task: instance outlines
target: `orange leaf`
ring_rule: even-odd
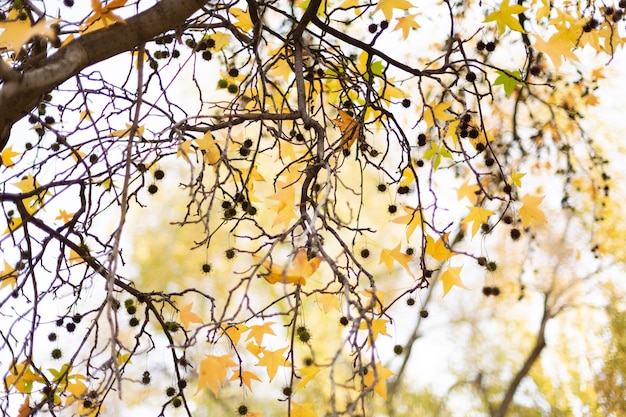
[[[358,121],[351,116],[346,112],[338,108],[340,118],[334,119],[333,122],[340,130],[342,134],[338,145],[335,149],[335,152],[345,149],[349,150],[354,142],[356,141],[360,134],[361,127]]]
[[[222,356],[208,355],[201,362],[199,368],[198,387],[196,391],[196,394],[207,384],[217,399],[219,391],[225,380],[228,368],[239,366],[231,359],[231,355],[227,354]]]
[[[229,325],[224,323],[222,326],[225,332],[235,346],[239,341],[242,333],[247,332],[248,328],[245,324]]]
[[[29,416],[31,411],[30,406],[30,397],[31,396],[27,395],[24,401],[18,410],[18,414],[17,417],[27,417]]]
[[[257,345],[262,345],[263,337],[267,334],[272,335],[276,335],[271,327],[273,325],[277,323],[273,322],[267,322],[261,325],[253,325],[249,327],[250,332],[246,340],[254,339]]]
[[[235,381],[239,380],[250,390],[252,389],[251,384],[253,380],[257,381],[261,381],[261,379],[255,374],[249,371],[244,371],[241,373],[238,371],[233,374],[233,376],[228,380],[231,381]]]
[[[191,311],[193,306],[193,302],[192,302],[181,308],[180,315],[180,320],[183,325],[185,329],[189,329],[189,323],[203,323],[201,317]]]

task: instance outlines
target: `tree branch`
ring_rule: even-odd
[[[134,48],[160,34],[184,24],[185,20],[205,4],[207,0],[162,0],[149,9],[126,20],[125,24],[116,24],[108,28],[88,33],[58,50],[38,67],[26,72],[20,77],[5,78],[5,83],[0,91],[0,151],[7,145],[13,125],[37,105],[41,97],[87,67]]]

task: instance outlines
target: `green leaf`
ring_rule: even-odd
[[[523,84],[520,80],[521,78],[521,74],[519,70],[511,72],[498,70],[496,71],[499,75],[493,83],[493,85],[502,85],[505,91],[507,97],[509,97],[517,85],[521,85]]]

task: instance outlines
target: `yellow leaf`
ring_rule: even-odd
[[[131,359],[130,361],[131,355],[130,353],[125,353],[123,354],[119,352],[117,352],[117,361],[118,365],[128,364],[132,364],[132,363]]]
[[[301,404],[291,401],[291,411],[290,413],[291,417],[318,417],[318,415],[313,409],[316,403],[309,403]]]
[[[514,170],[511,175],[514,185],[518,187],[521,187],[521,178],[522,178],[527,174],[523,173],[520,173],[515,170]]]
[[[256,366],[265,367],[267,371],[270,381],[272,381],[276,374],[279,366],[288,367],[292,365],[288,360],[283,357],[283,353],[289,349],[288,346],[274,351],[265,350],[256,365]]]
[[[332,309],[336,309],[334,310],[340,311],[340,303],[338,295],[334,294],[326,293],[328,294],[322,294],[317,296],[317,302],[321,307],[321,308],[324,313],[328,313]]]
[[[126,124],[126,129],[117,130],[111,133],[111,136],[116,137],[120,137],[129,136],[132,129],[132,125],[127,123]],[[142,126],[138,126],[136,130],[135,135],[141,137],[143,136],[145,130],[145,126],[141,125]]]
[[[472,206],[467,207],[471,212],[463,219],[461,223],[472,223],[472,237],[474,236],[482,224],[488,224],[488,219],[494,212],[485,208]]]
[[[498,11],[493,12],[485,18],[484,22],[489,22],[496,21],[499,35],[503,34],[506,26],[515,31],[526,33],[517,18],[513,16],[524,12],[528,8],[517,4],[509,5],[509,0],[503,0]]]
[[[380,10],[383,12],[386,21],[389,22],[391,21],[393,14],[393,9],[407,10],[413,7],[412,3],[407,0],[379,0],[377,5],[373,12],[373,14]]]
[[[74,213],[67,213],[64,209],[60,209],[59,214],[55,219],[56,220],[60,220],[64,223],[67,223],[72,220]]]
[[[399,183],[399,186],[405,186],[409,187],[414,184],[415,179],[414,170],[410,167],[406,167],[402,172],[402,176]]]
[[[18,276],[18,272],[5,261],[4,262],[4,268],[2,272],[0,272],[0,289],[6,286],[11,285],[11,289],[15,288]]]
[[[233,345],[236,345],[239,341],[242,333],[246,332],[249,328],[245,324],[229,325],[224,323],[222,326],[225,332],[231,341]]]
[[[189,323],[201,323],[203,322],[201,317],[191,311],[193,306],[193,302],[192,302],[181,308],[181,310],[179,314],[181,323],[182,323],[185,329],[189,329]]]
[[[259,358],[262,356],[266,349],[253,342],[251,342],[246,345],[246,350],[256,357]]]
[[[83,262],[84,262],[82,256],[73,249],[70,249],[70,251],[68,259],[70,265],[79,264]]]
[[[468,200],[474,204],[476,204],[478,197],[477,192],[481,189],[477,184],[469,185],[469,179],[466,179],[462,185],[457,189],[457,197],[459,201],[466,197]]]
[[[550,2],[550,0],[541,0],[542,4],[542,6],[537,10],[536,15],[536,21],[538,21],[545,17],[549,17],[551,9]]]
[[[421,209],[417,208],[413,208],[406,205],[402,205],[403,211],[404,209],[407,214],[393,218],[392,222],[406,225],[406,239],[408,240],[418,226],[422,225]]]
[[[30,393],[32,389],[33,382],[44,382],[44,379],[40,375],[33,373],[31,366],[26,364],[26,360],[16,365],[11,365],[9,373],[5,378],[5,384],[9,387],[13,386],[19,392],[23,394]]]
[[[211,165],[215,165],[219,160],[221,156],[221,152],[214,139],[211,131],[207,131],[202,138],[196,139],[195,142],[198,147],[204,155],[204,160],[207,164]]]
[[[6,168],[11,167],[14,165],[13,158],[20,155],[20,153],[18,152],[14,152],[12,149],[12,145],[7,147],[1,152],[0,158],[3,166],[8,167]]]
[[[127,0],[114,0],[103,6],[99,0],[91,0],[93,13],[85,22],[84,27],[88,28],[94,24],[98,20],[106,27],[115,22],[125,24],[125,20],[119,16],[113,13],[113,10],[123,7],[126,4]]]
[[[311,365],[301,368],[298,370],[303,376],[298,384],[295,389],[296,391],[299,390],[305,386],[319,373],[321,368],[315,365]]]
[[[316,256],[309,260],[306,248],[299,248],[292,261],[291,265],[286,268],[282,268],[273,263],[268,259],[265,260],[262,266],[269,271],[261,276],[271,284],[278,283],[300,285],[306,285],[306,278],[310,277],[318,269],[321,262],[321,258]]]
[[[387,325],[389,322],[389,320],[380,318],[378,319],[372,319],[371,322],[367,321],[361,321],[359,329],[362,330],[371,330],[371,340],[368,336],[368,343],[370,346],[374,344],[379,334],[387,336],[391,336],[387,332]]]
[[[239,380],[240,381],[250,390],[252,389],[251,384],[253,380],[257,381],[261,381],[261,379],[255,374],[249,371],[244,371],[240,373],[239,371],[236,371],[233,375],[229,380],[230,381],[235,381]]]
[[[215,44],[213,48],[213,51],[217,52],[221,50],[230,44],[230,34],[222,32],[216,32],[211,34],[206,38],[212,40],[216,43]]]
[[[43,36],[52,39],[56,39],[56,33],[50,26],[57,21],[55,21],[48,24],[45,19],[42,19],[34,25],[32,27],[28,19],[24,20],[17,19],[13,21],[7,20],[0,22],[0,28],[5,29],[0,36],[0,48],[6,48],[16,53],[34,36]]]
[[[238,366],[238,364],[233,361],[230,354],[220,356],[212,355],[208,355],[201,361],[198,372],[198,386],[196,391],[196,395],[204,386],[208,385],[209,389],[213,392],[216,398],[218,397],[220,387],[224,384],[228,368]]]
[[[251,28],[252,30],[253,25],[252,21],[248,12],[236,7],[230,7],[229,12],[238,20],[233,25],[247,33]]]
[[[267,322],[261,325],[253,325],[249,327],[250,332],[246,340],[254,339],[257,345],[261,346],[263,339],[264,335],[268,334],[271,335],[276,335],[271,327],[276,322]]]
[[[444,239],[439,239],[435,242],[433,238],[427,235],[426,238],[426,246],[425,253],[440,262],[443,262],[451,257],[453,254],[446,246]],[[443,236],[447,239],[447,234]]]
[[[547,222],[546,216],[542,210],[538,208],[545,196],[534,196],[527,193],[522,199],[522,205],[518,211],[521,220],[524,227],[537,226]]]
[[[412,261],[413,257],[405,253],[401,252],[401,243],[399,243],[395,248],[390,250],[383,248],[380,257],[379,264],[384,263],[389,273],[393,272],[393,268],[394,260],[400,264],[413,278],[414,276],[409,267],[408,263]]]
[[[385,380],[391,376],[395,375],[393,372],[386,368],[382,367],[381,363],[377,362],[375,366],[376,367],[375,371],[370,369],[363,377],[363,383],[366,390],[373,386],[373,390],[384,399],[388,398],[387,397],[387,392],[386,387]]]
[[[394,31],[398,30],[402,30],[403,37],[405,40],[408,36],[411,29],[419,29],[420,25],[415,21],[416,14],[411,15],[407,15],[396,19],[398,21],[396,25],[393,30]]]
[[[462,282],[460,275],[462,267],[449,267],[441,274],[440,279],[442,282],[444,290],[444,297],[448,293],[453,286],[457,286],[461,288],[466,288]]]
[[[423,116],[428,128],[430,128],[435,124],[437,120],[444,122],[454,119],[454,116],[445,111],[453,104],[450,102],[443,102],[437,103],[432,101],[424,110],[424,114]]]
[[[349,150],[354,142],[357,140],[360,134],[361,127],[358,121],[351,116],[346,112],[340,109],[338,109],[340,117],[332,121],[340,129],[341,135],[339,142],[335,149],[335,152],[345,149]]]
[[[535,41],[533,44],[533,48],[540,52],[544,53],[549,57],[557,71],[559,70],[564,59],[569,59],[573,61],[580,62],[579,58],[574,54],[572,50],[574,46],[569,40],[563,39],[552,39],[548,42],[544,41],[540,36],[533,34]]]

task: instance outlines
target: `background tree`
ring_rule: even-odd
[[[543,350],[545,325],[570,304],[568,294],[609,263],[621,262],[610,224],[622,216],[608,198],[613,182],[603,147],[586,129],[585,113],[598,103],[597,83],[621,46],[626,3],[524,1],[495,3],[442,1],[416,5],[407,0],[355,1],[201,1],[197,0],[57,2],[2,1],[0,128],[2,159],[0,196],[6,227],[2,238],[2,357],[5,391],[0,408],[28,415],[39,411],[95,415],[141,398],[135,391],[160,399],[134,405],[157,415],[183,410],[188,416],[223,409],[250,416],[270,408],[253,394],[270,390],[288,415],[370,415],[386,399],[389,415],[402,408],[393,405],[409,360],[437,280],[448,300],[461,296],[457,288],[482,287],[484,295],[497,297],[505,290],[521,299],[528,287],[543,295],[534,346],[503,393],[475,379],[490,415],[504,415]],[[540,264],[554,230],[578,244],[561,245],[557,264]],[[596,382],[602,396],[615,383],[612,367]],[[555,273],[564,265],[577,273],[564,284]],[[523,265],[513,280],[500,280],[503,269]],[[403,395],[404,409],[429,393]],[[539,285],[546,269],[554,271],[547,285]],[[515,247],[501,254],[503,236]],[[445,410],[445,404],[434,398],[431,410]],[[142,239],[129,240],[127,232],[134,228]],[[162,226],[164,215],[175,227]],[[608,311],[612,321],[622,310]]]

